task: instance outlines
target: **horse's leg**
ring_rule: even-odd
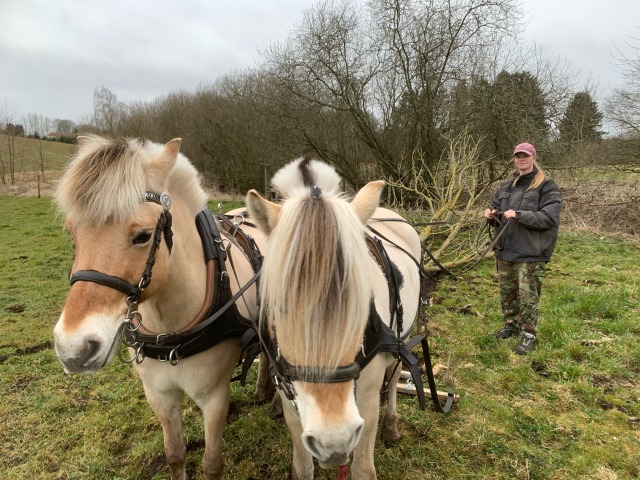
[[[391,366],[387,368],[388,387],[387,400],[387,409],[383,421],[383,425],[382,438],[385,443],[392,443],[397,441],[400,439],[400,435],[398,431],[398,424],[399,420],[397,412],[397,385],[399,381],[402,368],[395,361]]]
[[[208,480],[218,480],[222,478],[224,466],[222,455],[222,448],[223,432],[226,422],[229,405],[229,389],[227,380],[226,384],[217,389],[205,402],[197,402],[202,410],[204,419],[205,435],[205,449],[202,461],[202,466],[205,478]]]
[[[354,453],[351,470],[352,480],[373,480],[377,479],[374,461],[374,448],[378,424],[378,419],[380,407],[380,390],[384,376],[386,361],[385,355],[377,355],[361,374],[357,387],[357,403],[360,414],[364,420],[364,430]]]
[[[281,404],[283,405],[284,417],[289,430],[293,445],[293,451],[291,475],[291,480],[313,480],[314,472],[313,458],[304,447],[301,440],[302,430],[302,426],[298,415],[290,401],[282,398]]]
[[[282,397],[276,392],[273,396],[272,401],[267,410],[267,413],[273,418],[279,418],[283,416],[283,406]]]
[[[223,477],[224,464],[222,453],[223,433],[229,408],[230,380],[233,374],[235,363],[234,359],[239,358],[240,353],[237,340],[228,340],[187,360],[192,360],[189,364],[185,363],[191,380],[184,382],[185,390],[203,412],[205,439],[205,448],[202,460],[202,466],[205,478],[209,480],[219,480]],[[211,368],[215,365],[216,369]]]
[[[151,407],[161,424],[163,431],[165,454],[169,467],[172,480],[186,480],[185,462],[186,454],[186,450],[183,437],[182,422],[182,413],[181,409],[182,405],[183,392],[176,390],[174,394],[170,395],[158,393],[145,386],[145,394]]]
[[[275,394],[275,386],[269,374],[269,361],[264,354],[261,354],[258,368],[258,372],[256,386],[256,390],[254,396],[254,400],[259,403],[261,403],[273,398]]]

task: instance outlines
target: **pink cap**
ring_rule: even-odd
[[[534,146],[532,144],[528,143],[523,143],[519,144],[514,148],[513,155],[518,154],[516,153],[522,152],[526,153],[530,155],[536,155],[536,150]]]

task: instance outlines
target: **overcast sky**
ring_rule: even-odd
[[[261,60],[258,51],[285,39],[289,31],[315,0],[0,0],[0,113],[9,111],[17,122],[30,113],[79,122],[89,117],[93,109],[93,93],[96,87],[105,86],[122,102],[147,101],[176,90],[193,91],[199,84],[211,82],[223,74],[253,66]],[[630,35],[640,39],[640,0],[522,0],[528,23],[522,26],[523,37],[545,47],[549,55],[569,59],[576,74],[576,83],[579,88],[588,80],[599,85],[598,99],[604,98],[621,81],[613,69],[615,45],[623,46]]]

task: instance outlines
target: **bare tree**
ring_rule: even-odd
[[[472,0],[382,0],[368,3],[366,8],[353,0],[320,3],[307,12],[301,25],[295,30],[286,44],[272,47],[264,56],[277,84],[297,101],[282,104],[281,114],[297,124],[309,147],[333,162],[346,178],[358,178],[353,160],[340,151],[336,139],[316,130],[310,120],[322,118],[347,122],[349,126],[340,130],[342,138],[351,135],[361,158],[375,165],[388,178],[399,179],[416,153],[429,161],[438,162],[446,144],[449,92],[457,83],[481,72],[494,58],[503,36],[514,34],[520,14],[516,1]]]
[[[47,160],[43,144],[43,140],[47,135],[51,127],[51,119],[40,114],[34,113],[30,113],[25,118],[25,123],[27,126],[27,130],[29,135],[34,137],[38,140],[37,156],[39,175],[44,182],[46,182],[45,172],[47,165]]]
[[[98,129],[104,133],[110,134],[114,134],[117,129],[118,122],[121,118],[123,113],[124,105],[118,101],[116,95],[110,90],[103,86],[95,88],[93,99],[94,110],[93,123]]]
[[[411,166],[399,180],[388,179],[389,184],[397,190],[410,192],[410,198],[417,199],[423,216],[417,224],[421,226],[420,237],[432,253],[445,267],[451,268],[466,264],[478,258],[482,252],[475,237],[484,221],[484,217],[480,213],[483,196],[489,184],[480,182],[481,172],[486,168],[481,159],[478,139],[464,131],[450,138],[439,162],[429,162],[423,156],[415,155],[411,160]],[[415,204],[405,205],[396,202],[396,208],[408,208],[414,210]],[[427,260],[428,269],[436,271],[439,267]],[[436,185],[437,189],[432,189],[431,185]]]
[[[5,144],[0,149],[0,180],[3,184],[7,184],[7,176],[8,174],[10,184],[14,186],[16,179],[16,167],[17,155],[16,136],[18,130],[13,122],[16,115],[16,111],[10,107],[6,100],[0,112],[0,130]],[[25,130],[20,126],[23,132]]]
[[[640,136],[640,39],[636,38],[631,38],[627,45],[634,51],[631,53],[624,53],[619,47],[617,50],[617,67],[624,79],[624,84],[622,88],[615,89],[612,95],[607,100],[605,109],[607,118],[617,126],[622,132],[635,137]]]

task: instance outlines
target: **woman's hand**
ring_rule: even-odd
[[[516,211],[515,211],[511,209],[506,211],[503,214],[506,219],[515,219],[517,215]]]
[[[484,210],[484,215],[486,219],[490,219],[493,218],[496,213],[496,211],[494,208],[493,210],[488,208]]]

